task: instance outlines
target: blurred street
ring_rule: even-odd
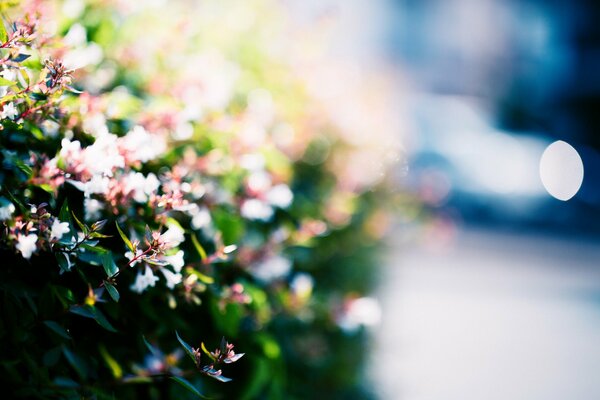
[[[380,294],[383,310],[383,324],[377,331],[377,351],[374,358],[375,382],[382,399],[425,400],[495,400],[514,400],[591,399],[600,397],[600,249],[598,243],[537,235],[468,230],[458,233],[453,243],[442,248],[413,244],[401,239],[392,240],[389,260]]]

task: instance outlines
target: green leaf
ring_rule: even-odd
[[[201,348],[204,353],[210,358],[214,361],[216,361],[215,357],[209,352],[205,346],[205,345],[202,341],[201,346]]]
[[[208,365],[204,367],[203,366],[202,371],[203,373],[212,378],[225,383],[228,382],[232,381],[232,379],[224,376],[217,370]]]
[[[93,312],[93,307],[88,305],[82,306],[77,306],[79,305],[70,307],[69,311],[74,314],[75,314],[88,318],[94,319],[95,317],[94,310]]]
[[[54,384],[60,387],[74,388],[78,388],[79,384],[73,380],[67,377],[57,377],[53,380]]]
[[[103,254],[102,255],[102,264],[106,273],[108,277],[111,277],[115,275],[119,270],[119,269],[115,263],[111,252],[107,252]]]
[[[94,232],[100,231],[106,224],[108,220],[104,219],[104,220],[97,221],[93,223],[91,227]]]
[[[59,212],[59,221],[60,219],[63,223],[64,222],[70,221],[70,212],[67,200],[66,199],[63,203],[61,208]]]
[[[110,323],[106,318],[104,315],[98,308],[94,307],[94,314],[95,314],[94,318],[98,324],[107,330],[113,332],[117,332],[117,331]]]
[[[68,272],[71,268],[72,264],[70,263],[67,255],[63,253],[55,253],[55,257],[60,268],[61,273]]]
[[[213,278],[202,273],[194,269],[190,268],[186,270],[192,274],[195,275],[198,279],[204,283],[209,285],[214,283],[214,278]]]
[[[49,321],[44,321],[44,323],[47,327],[60,336],[66,339],[71,339],[71,337],[65,328],[61,326],[61,325],[54,321],[51,321],[47,320]]]
[[[17,167],[26,174],[28,178],[31,178],[32,174],[33,176],[33,171],[31,167],[26,164],[21,160],[20,159],[16,159],[14,160]]]
[[[121,229],[118,223],[116,221],[115,223],[119,234],[129,250],[134,254],[135,254],[135,249],[131,241],[130,240]]]
[[[88,236],[91,238],[97,238],[99,239],[112,237],[110,235],[106,235],[98,232],[93,232]]]
[[[118,362],[109,354],[104,345],[99,345],[99,351],[104,360],[111,371],[114,378],[119,379],[123,376],[123,371]]]
[[[47,95],[42,93],[36,92],[30,92],[29,95],[33,100],[45,100],[49,97]]]
[[[70,312],[84,317],[93,319],[101,326],[107,330],[113,332],[118,332],[110,323],[99,309],[94,306],[88,305],[83,306],[72,306],[69,310]]]
[[[16,62],[20,62],[24,61],[30,57],[32,55],[21,53],[16,56],[17,57],[12,58],[12,61]]]
[[[192,233],[191,237],[194,246],[200,256],[202,261],[203,261],[207,258],[207,254],[205,250],[200,243],[196,237],[195,234]]]
[[[106,289],[111,298],[116,302],[119,302],[120,296],[119,292],[118,291],[115,286],[107,281],[104,281],[104,286]]]
[[[195,354],[194,349],[180,337],[177,331],[176,332],[176,336],[178,340],[183,347],[185,351],[193,361],[196,366],[197,362]]]
[[[66,347],[63,347],[63,353],[65,357],[69,363],[75,370],[80,377],[80,378],[85,379],[88,374],[88,369],[86,364],[84,360],[78,355],[74,353]]]
[[[74,212],[70,212],[73,217],[75,221],[80,228],[82,232],[86,235],[89,233],[89,228],[79,220],[76,216]]]
[[[185,379],[181,377],[176,376],[172,376],[169,378],[176,382],[183,387],[197,396],[201,398],[209,398],[204,395],[191,383]]]
[[[145,345],[150,351],[155,356],[160,354],[160,352],[157,348],[147,341],[147,340],[143,335],[142,338]]]
[[[0,86],[11,86],[16,84],[16,82],[11,81],[4,78],[0,77]]]
[[[5,27],[4,23],[0,18],[0,41],[3,45],[8,39],[8,34]]]

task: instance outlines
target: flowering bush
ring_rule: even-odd
[[[394,150],[385,140],[360,139],[310,89],[314,71],[272,34],[285,30],[277,23],[286,13],[271,2],[200,3],[173,2],[162,8],[119,0],[2,2],[3,22],[0,26],[1,188],[0,192],[1,264],[0,296],[1,378],[3,391],[11,398],[182,398],[216,394],[231,398],[303,398],[315,393],[324,398],[368,397],[359,384],[365,360],[365,326],[378,322],[377,302],[365,296],[374,284],[376,243],[388,221],[380,206],[385,199],[381,175]],[[232,24],[231,13],[238,16],[239,25]]]

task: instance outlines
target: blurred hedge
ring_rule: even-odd
[[[194,398],[199,394],[220,398],[372,398],[363,376],[368,353],[366,326],[378,323],[377,303],[367,296],[376,283],[380,236],[389,221],[385,208],[388,194],[382,174],[396,150],[380,136],[352,132],[344,122],[318,95],[313,66],[325,66],[317,51],[292,46],[313,43],[291,29],[290,16],[278,2],[145,2],[69,0],[2,2],[3,27],[0,31],[1,156],[0,189],[0,264],[0,382],[5,398]],[[309,53],[312,63],[297,57]],[[285,42],[295,32],[297,42]]]

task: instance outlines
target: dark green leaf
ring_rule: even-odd
[[[43,94],[44,93],[34,92],[30,92],[29,95],[33,100],[45,100],[47,99],[47,95]]]
[[[87,378],[88,372],[87,366],[85,362],[81,357],[74,353],[66,347],[63,347],[63,353],[65,357],[69,363],[75,370],[79,376],[83,379]]]
[[[73,306],[68,310],[72,313],[85,317],[94,319],[95,318],[94,309],[93,307],[88,305],[83,305],[85,306]]]
[[[114,285],[106,281],[104,281],[104,286],[106,289],[111,298],[116,302],[118,302],[120,298],[120,295],[118,291]]]
[[[70,335],[69,334],[66,329],[61,326],[61,325],[54,321],[44,321],[44,324],[54,332],[60,336],[66,339],[71,339]]]
[[[201,398],[209,398],[200,393],[199,391],[195,386],[185,379],[181,377],[175,376],[171,376],[170,378],[189,391]]]
[[[115,275],[119,270],[119,269],[115,263],[111,252],[107,252],[103,254],[102,255],[102,264],[106,273],[108,277],[111,277]]]
[[[99,309],[94,307],[94,317],[97,323],[104,328],[109,331],[113,332],[117,332],[117,331],[110,323]]]
[[[18,168],[26,174],[29,179],[33,174],[33,171],[31,167],[26,164],[21,160],[20,159],[16,159],[14,160]]]
[[[21,53],[16,56],[17,57],[12,58],[12,61],[19,62],[20,62],[24,61],[30,57],[32,55]]]
[[[155,356],[160,354],[160,352],[156,347],[149,343],[145,337],[143,335],[142,338],[145,345],[150,351]]]
[[[185,351],[193,361],[197,366],[197,360],[195,354],[194,349],[180,337],[177,331],[176,332],[176,336],[178,340],[183,347]]]
[[[69,378],[65,377],[56,377],[54,380],[54,384],[61,387],[75,388],[79,387],[79,384],[73,380]]]
[[[68,256],[66,254],[62,253],[55,253],[55,256],[60,268],[61,272],[68,272],[70,269],[71,265],[69,262]]]

